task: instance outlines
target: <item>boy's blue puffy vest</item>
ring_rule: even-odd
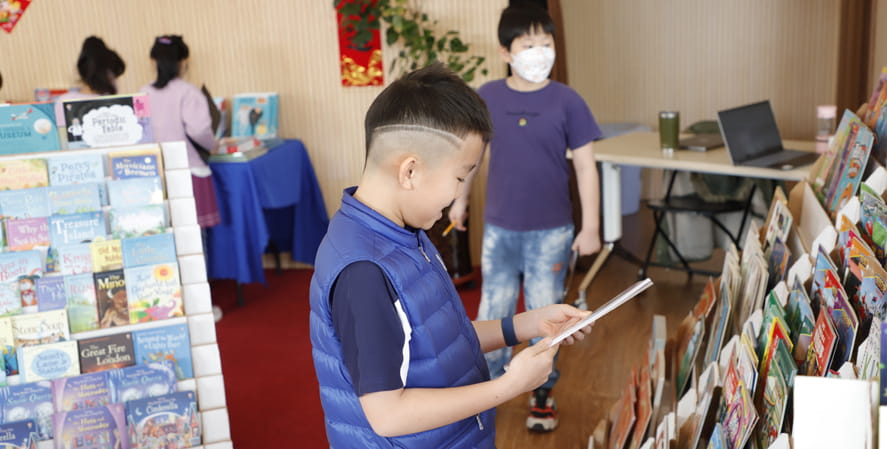
[[[353,188],[345,191],[341,208],[332,219],[327,233],[318,250],[310,293],[310,330],[314,363],[320,386],[321,401],[324,409],[327,437],[332,448],[375,448],[398,447],[425,448],[493,448],[495,441],[495,409],[433,430],[392,438],[381,437],[373,431],[366,418],[343,360],[341,344],[332,324],[329,303],[330,289],[340,272],[351,263],[363,260],[372,261],[382,268],[396,291],[412,328],[409,338],[410,359],[405,388],[441,388],[467,385],[489,380],[489,374],[476,334],[440,257],[423,231],[411,232],[395,224],[353,198]]]

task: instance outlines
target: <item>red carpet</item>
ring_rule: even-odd
[[[279,277],[269,270],[265,272],[268,286],[253,284],[243,287],[247,305],[238,308],[236,301],[235,283],[231,281],[213,281],[211,285],[214,303],[223,309],[224,316],[217,324],[217,337],[220,347],[232,436],[235,447],[239,449],[294,448],[328,448],[311,353],[308,315],[309,309],[308,292],[312,270],[287,270]],[[469,315],[475,316],[480,296],[480,288],[462,288],[460,293]]]

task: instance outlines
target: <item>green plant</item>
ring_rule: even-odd
[[[350,42],[357,49],[366,49],[374,30],[380,30],[382,21],[386,27],[384,34],[387,45],[397,47],[397,56],[393,58],[389,66],[389,73],[400,74],[425,66],[435,61],[440,61],[457,73],[467,82],[472,81],[478,72],[486,76],[488,70],[482,66],[486,58],[475,55],[468,55],[469,45],[461,40],[458,30],[449,30],[439,34],[436,30],[437,20],[433,20],[417,6],[418,0],[334,0],[334,6],[342,13],[341,26],[354,33]]]

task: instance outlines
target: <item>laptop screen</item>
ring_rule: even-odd
[[[719,125],[727,148],[733,163],[738,164],[771,153],[782,151],[782,142],[769,100],[757,103],[751,104],[718,112]]]

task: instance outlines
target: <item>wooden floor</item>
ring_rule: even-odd
[[[603,418],[629,380],[631,368],[645,357],[651,331],[652,315],[660,314],[666,315],[669,337],[673,336],[676,327],[700,296],[706,277],[696,275],[689,279],[683,271],[651,268],[647,274],[654,282],[654,286],[641,296],[613,312],[596,324],[591,335],[582,342],[561,350],[558,365],[562,375],[553,392],[559,408],[559,426],[553,433],[541,434],[529,432],[524,424],[528,411],[529,395],[523,395],[499,407],[497,413],[497,447],[501,449],[523,448],[544,449],[561,449],[586,448],[588,439],[598,421]],[[588,289],[587,298],[590,309],[599,306],[637,280],[638,266],[613,253],[609,258]],[[636,255],[643,255],[652,233],[650,211],[642,207],[639,213],[624,218],[622,246]],[[722,252],[716,250],[712,259],[703,264],[706,269],[718,269],[723,258]],[[578,285],[583,273],[577,273],[574,283]],[[569,298],[576,298],[575,288]]]

